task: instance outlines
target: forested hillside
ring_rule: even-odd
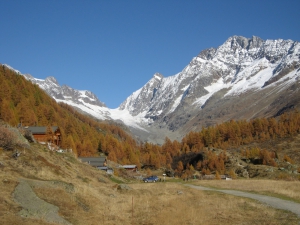
[[[116,155],[122,163],[128,163],[132,161],[132,155],[138,155],[139,148],[133,138],[117,125],[98,121],[85,115],[79,113],[71,107],[65,104],[58,104],[42,90],[36,85],[26,80],[23,76],[19,75],[1,64],[0,69],[0,118],[12,126],[18,126],[19,123],[23,126],[60,126],[62,135],[62,148],[67,149],[72,149],[79,156],[90,156],[95,155],[100,151],[107,153],[113,159],[117,161]]]
[[[139,167],[144,166],[150,166],[157,169],[162,167],[175,170],[180,174],[185,170],[198,170],[205,174],[215,171],[222,173],[227,172],[224,165],[227,159],[225,153],[217,154],[207,150],[211,148],[216,148],[224,152],[229,149],[240,149],[240,153],[245,157],[255,156],[261,159],[260,162],[267,165],[275,165],[274,158],[278,157],[275,148],[260,148],[260,143],[271,142],[279,142],[284,138],[294,137],[300,133],[300,113],[296,111],[283,114],[276,118],[235,121],[233,120],[211,127],[204,128],[198,132],[190,132],[180,141],[172,141],[166,137],[163,145],[159,145],[151,143],[139,143],[134,139],[125,131],[117,125],[102,121],[96,121],[95,119],[79,113],[70,106],[63,104],[58,104],[36,85],[24,79],[25,78],[4,66],[0,66],[0,118],[12,126],[16,126],[21,123],[24,126],[59,126],[62,133],[62,148],[67,149],[72,148],[75,153],[79,156],[94,156],[101,152],[106,154],[110,160],[124,164],[135,164]],[[203,153],[203,157],[194,158],[190,162],[188,159],[192,152],[195,156],[199,153]],[[257,143],[259,147],[251,148],[243,147],[253,143]]]
[[[225,165],[227,158],[225,153],[229,150],[239,155],[239,157],[257,159],[257,163],[264,165],[277,166],[275,160],[279,157],[278,155],[282,153],[281,159],[289,162],[293,161],[290,156],[285,154],[283,150],[277,146],[286,139],[290,140],[300,134],[300,113],[297,111],[283,114],[277,118],[264,118],[247,121],[236,121],[232,120],[212,127],[203,128],[200,132],[190,132],[183,138],[181,142],[171,140],[166,138],[165,143],[161,146],[154,145],[149,143],[144,144],[141,149],[142,157],[142,162],[145,164],[154,165],[157,169],[161,166],[174,169],[180,176],[184,170],[196,170],[200,171],[204,174],[209,174],[217,171],[222,174],[226,172]],[[293,160],[299,163],[299,150]],[[217,153],[208,149],[220,149]],[[290,151],[289,154],[294,155]]]

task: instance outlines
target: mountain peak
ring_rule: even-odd
[[[160,80],[165,77],[163,75],[159,73],[155,73],[153,76],[154,79]]]
[[[45,81],[46,82],[55,83],[53,84],[59,85],[58,82],[55,77],[51,76],[50,76],[46,78]]]
[[[208,49],[203,50],[199,53],[198,57],[199,57],[203,59],[208,60],[212,59],[216,51],[216,49],[214,48],[210,48]]]
[[[237,43],[242,49],[246,49],[249,50],[253,48],[257,48],[261,47],[261,46],[264,42],[265,41],[256,36],[252,36],[251,38],[247,38],[242,36],[239,36],[235,35],[231,37],[227,39],[228,40],[224,43],[230,43],[231,45],[234,49]]]

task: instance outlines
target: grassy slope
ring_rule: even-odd
[[[0,166],[0,224],[49,224],[41,218],[22,218],[18,213],[22,208],[13,198],[13,193],[21,178],[25,178],[39,198],[60,208],[59,213],[63,218],[73,224],[194,224],[294,224],[298,224],[299,219],[289,213],[273,209],[251,200],[217,193],[204,192],[187,188],[176,182],[172,182],[149,184],[134,182],[127,184],[132,190],[118,190],[118,185],[110,180],[103,172],[81,163],[69,153],[60,154],[48,151],[38,144],[33,144],[30,149],[26,149],[18,160],[11,158],[11,152],[0,150],[0,162],[4,165]]]

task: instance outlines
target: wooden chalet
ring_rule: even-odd
[[[41,142],[45,142],[45,143],[49,142],[54,144],[58,146],[60,146],[61,142],[61,134],[60,130],[58,126],[50,126],[51,130],[49,130],[49,127],[43,126],[31,126],[27,127],[24,127],[25,129],[30,131],[35,139],[36,141]]]

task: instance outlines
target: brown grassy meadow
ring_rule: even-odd
[[[0,224],[14,225],[21,224],[29,225],[42,224],[49,224],[41,218],[22,218],[18,213],[22,208],[13,198],[13,193],[21,178],[26,180],[36,195],[47,202],[59,207],[59,214],[68,221],[75,225],[123,224],[128,225],[134,224],[138,225],[165,224],[180,225],[184,224],[197,225],[202,224],[206,225],[221,224],[225,225],[234,224],[275,224],[299,224],[300,219],[293,214],[288,212],[274,209],[253,200],[233,196],[220,193],[197,190],[183,186],[181,182],[169,182],[147,183],[128,181],[126,184],[131,190],[122,190],[118,184],[114,182],[103,172],[81,163],[71,155],[55,153],[42,149],[38,146],[33,146],[31,150],[26,150],[20,159],[16,160],[12,159],[9,152],[0,151],[0,160],[2,164],[0,168]],[[278,181],[250,180],[221,181],[201,181],[191,182],[194,184],[245,190],[250,190],[279,193],[297,199],[299,198],[297,183],[281,181],[277,183],[271,183]],[[288,194],[284,194],[288,186],[290,190]],[[113,180],[122,180],[117,177]]]
[[[184,187],[178,183],[159,183],[151,184],[137,183],[129,185],[134,189],[119,191],[115,189],[115,185],[109,185],[99,190],[91,185],[82,187],[71,194],[66,192],[62,189],[56,190],[56,194],[53,194],[53,189],[49,189],[44,187],[36,188],[35,191],[39,197],[61,208],[60,212],[62,216],[73,224],[142,224],[146,225],[157,224],[171,224],[175,225],[184,224],[263,224],[298,224],[300,220],[294,215],[287,212],[276,210],[260,203],[251,200],[213,192],[205,192]]]

